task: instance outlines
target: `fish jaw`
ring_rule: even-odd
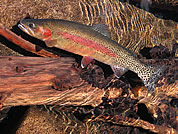
[[[33,37],[35,37],[39,39],[44,41],[47,40],[51,40],[51,37],[52,33],[50,29],[51,28],[46,27],[48,26],[40,25],[33,23],[28,22],[28,23],[21,21],[19,25],[18,23],[18,27],[23,31]]]
[[[28,34],[32,36],[35,36],[34,31],[28,27],[23,24],[19,23],[21,24],[18,24],[18,27],[23,31]]]

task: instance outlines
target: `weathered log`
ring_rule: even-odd
[[[94,87],[90,84],[81,79],[80,73],[80,69],[75,67],[75,63],[74,59],[70,58],[53,58],[31,57],[19,57],[5,56],[7,57],[0,56],[0,82],[1,80],[0,87],[1,102],[3,107],[11,106],[24,105],[54,104],[52,107],[54,108],[59,105],[81,105],[90,105],[95,107],[102,103],[102,97],[105,97],[108,93],[110,98],[114,98],[118,97],[120,93],[119,89],[111,87],[106,90],[100,88]],[[161,130],[165,132],[170,132],[174,133],[176,130],[165,126],[163,127],[151,124],[143,120],[138,120],[130,118],[126,118],[119,115],[110,115],[106,120],[115,124],[119,124],[137,127],[141,127],[152,131],[157,133]],[[102,114],[94,120],[101,121],[105,121],[105,118],[102,118]],[[152,102],[152,99],[148,101],[144,102],[149,96],[143,96],[146,98],[142,101],[143,103]],[[157,93],[156,97],[159,98],[160,93],[159,93],[161,89],[156,92]],[[172,95],[170,91],[166,90],[168,95]],[[174,84],[172,90],[174,90],[177,84]],[[142,96],[138,95],[138,99]]]
[[[79,73],[73,66],[75,63],[74,59],[70,58],[53,58],[31,57],[16,57],[9,56],[5,57],[0,57],[0,82],[1,80],[0,87],[1,103],[3,107],[11,106],[24,105],[33,105],[48,104],[52,104],[56,103],[59,105],[90,105],[95,106],[99,104],[103,100],[101,100],[105,93],[104,89],[95,88],[90,84],[81,79]],[[113,92],[112,97],[119,95]]]

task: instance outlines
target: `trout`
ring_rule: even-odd
[[[134,72],[139,76],[150,93],[154,92],[156,83],[160,78],[163,74],[167,67],[154,66],[146,64],[142,62],[128,49],[124,47],[116,42],[112,40],[105,34],[100,32],[99,28],[95,27],[88,26],[80,23],[64,20],[52,19],[25,19],[20,21],[20,23],[18,26],[21,30],[32,36],[37,38],[45,42],[48,47],[55,47],[83,56],[83,58],[81,62],[81,66],[84,67],[91,63],[93,59],[97,60],[106,64],[110,65],[113,71],[117,77],[121,77],[124,73],[130,70]]]

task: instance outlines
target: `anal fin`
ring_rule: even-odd
[[[111,66],[111,67],[113,71],[117,78],[118,77],[119,78],[129,70],[126,68],[119,67],[115,66]]]

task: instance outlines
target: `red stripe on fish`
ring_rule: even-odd
[[[72,35],[66,32],[59,32],[55,33],[58,34],[62,36],[66,39],[68,39],[80,44],[94,49],[100,52],[104,53],[109,56],[113,57],[117,57],[118,55],[114,53],[110,50],[102,45],[90,40],[77,36]]]

